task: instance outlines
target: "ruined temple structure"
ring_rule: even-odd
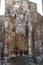
[[[5,8],[5,14],[2,18],[3,22],[2,27],[3,36],[2,37],[3,43],[3,47],[4,53],[3,51],[4,56],[7,56],[12,57],[13,56],[22,54],[23,55],[29,55],[31,57],[35,55],[35,54],[42,53],[42,50],[43,46],[42,48],[43,42],[43,35],[42,37],[43,33],[43,29],[42,31],[43,27],[43,22],[41,25],[38,18],[38,17],[41,18],[39,16],[41,15],[37,14],[37,4],[29,1],[30,0],[6,0],[5,5],[6,5]]]

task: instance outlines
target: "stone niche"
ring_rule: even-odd
[[[16,53],[28,53],[29,52],[32,55],[31,52],[32,52],[32,40],[31,39],[32,39],[32,35],[30,35],[32,31],[32,30],[30,30],[30,32],[29,32],[29,29],[32,29],[32,27],[35,22],[37,22],[37,5],[35,3],[29,2],[28,0],[12,0],[12,1],[8,0],[6,1],[6,7],[5,8],[6,11],[5,11],[5,16],[8,19],[9,18],[10,20],[8,20],[5,22],[6,25],[6,22],[9,22],[9,27],[8,28],[9,28],[9,31],[7,32],[8,33],[8,39],[9,39],[9,41],[7,45],[8,45],[8,48],[7,49],[8,49],[8,52],[10,56],[11,54],[16,54]],[[18,5],[18,7],[14,5]],[[31,46],[28,45],[31,44]],[[27,21],[29,22],[27,23]],[[29,24],[31,25],[29,26]],[[30,7],[29,4],[30,4]],[[28,43],[31,42],[31,43]],[[18,3],[18,2],[20,2]],[[30,19],[30,18],[32,18]],[[28,27],[28,29],[27,28]],[[34,10],[34,11],[33,10]],[[8,23],[7,24],[8,24]],[[30,27],[31,26],[31,27]],[[30,28],[29,28],[30,27]],[[7,30],[7,29],[6,29]],[[27,30],[28,30],[28,31]],[[27,32],[26,31],[27,31]],[[5,35],[6,35],[6,34]],[[6,37],[6,36],[5,36]],[[30,36],[31,36],[31,37]],[[29,51],[28,50],[29,50]],[[28,52],[27,51],[28,51]]]

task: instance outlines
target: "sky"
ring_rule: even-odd
[[[0,15],[4,15],[5,13],[5,0],[1,0],[0,11]]]
[[[42,0],[28,0],[36,3],[37,3],[37,11],[42,15],[43,15],[42,12]],[[5,0],[1,0],[1,4],[0,11],[0,15],[4,15],[5,13]]]
[[[1,4],[1,0],[0,1],[0,6]]]

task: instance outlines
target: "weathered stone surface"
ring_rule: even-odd
[[[11,7],[13,4],[13,0],[6,0],[5,3],[6,7],[10,7],[9,6]]]
[[[37,65],[35,64],[33,59],[27,56],[16,56],[15,58],[11,58],[10,61],[10,65],[15,65],[13,64],[18,65]],[[19,57],[19,61],[18,59]]]
[[[32,18],[33,22],[37,22],[37,4],[35,3],[30,2],[30,11]]]
[[[43,25],[42,21],[41,24],[38,20],[38,22],[35,26],[34,29],[35,27],[34,34],[34,39],[35,49],[36,47],[38,52],[34,52],[38,54],[41,53],[42,53],[42,45],[43,39],[42,41],[43,37],[43,36],[42,32],[43,34],[42,26],[43,28],[42,23]]]
[[[3,39],[4,47],[3,51],[4,49],[4,56],[7,56],[9,53],[9,55],[13,55],[14,54],[15,55],[17,53],[22,53],[23,54],[27,52],[30,58],[30,56],[34,57],[31,55],[35,55],[34,56],[42,53],[43,51],[43,17],[42,16],[38,14],[38,18],[37,15],[37,5],[35,3],[27,1],[28,0],[21,0],[23,1],[19,0],[6,0],[6,1],[5,5],[6,3],[5,11],[6,9],[5,13],[5,17],[4,15],[2,19],[0,16],[0,37],[1,41]],[[22,65],[22,63],[24,65],[24,64],[27,65],[30,63],[26,61],[26,57],[25,59],[25,63],[23,62],[23,63],[21,62],[24,61],[23,58],[24,60],[24,56],[21,60],[21,57],[18,61],[19,61],[17,65],[21,64]],[[33,37],[32,36],[32,31],[33,33],[34,32],[33,36],[35,37]],[[1,19],[2,21],[3,19],[2,23],[3,22],[1,25]],[[33,63],[30,64],[33,65],[31,64],[36,65]],[[34,27],[34,31],[33,31],[33,27]],[[40,60],[40,59],[41,58],[37,59]],[[33,24],[36,23],[35,25]],[[34,40],[32,39],[33,38],[34,38]],[[3,23],[3,27],[2,25]],[[2,33],[1,31],[2,29]],[[17,61],[17,57],[16,60]],[[2,36],[3,35],[3,37]],[[2,37],[2,39],[1,38]]]
[[[11,48],[9,50],[11,51],[12,50],[12,51],[16,51],[17,52],[17,51],[20,52],[21,51],[23,52],[27,50],[27,45],[24,44],[27,44],[27,42],[28,42],[28,49],[30,52],[32,54],[31,52],[33,47],[34,47],[32,46],[33,44],[32,44],[33,42],[32,42],[32,31],[33,31],[33,24],[35,28],[35,30],[34,30],[34,45],[35,45],[35,51],[36,51],[36,53],[40,52],[39,50],[41,49],[40,41],[39,40],[40,40],[40,37],[42,42],[43,42],[43,25],[42,24],[36,24],[35,26],[34,23],[38,22],[39,21],[38,19],[40,18],[40,21],[42,21],[42,17],[38,15],[39,16],[37,20],[37,5],[34,3],[33,2],[29,2],[28,0],[23,0],[21,1],[21,0],[13,0],[10,2],[10,0],[9,1],[6,1],[6,13],[5,13],[5,17],[7,17],[10,18],[10,20],[6,20],[10,22],[10,28],[9,28],[9,39],[10,41],[9,42],[11,42],[11,43],[9,43],[9,48]],[[26,35],[26,25],[28,27],[28,34]],[[28,41],[26,42],[26,38],[28,38]],[[6,28],[6,31],[8,28]],[[14,48],[17,48],[14,50]],[[39,49],[36,51],[36,49]],[[10,46],[10,44],[12,45]],[[28,25],[27,22],[28,22]],[[8,23],[7,23],[9,25]],[[28,36],[26,37],[26,36]],[[26,50],[25,49],[26,48]],[[9,2],[10,2],[10,3]],[[30,4],[30,5],[29,4]],[[38,20],[38,21],[37,21]],[[5,24],[6,24],[6,23]],[[12,53],[12,52],[11,52]]]
[[[19,24],[16,23],[16,19],[11,19],[10,28],[10,38],[9,47],[9,51],[10,53],[21,52],[27,51],[27,48],[25,44],[25,33],[24,28],[26,27],[22,26],[21,27],[21,23],[19,27]],[[12,26],[12,27],[11,28],[11,26]],[[23,32],[24,32],[24,33],[23,34]]]
[[[27,0],[22,0],[22,5],[21,3],[23,10],[23,11],[27,11],[29,7],[29,1]]]

